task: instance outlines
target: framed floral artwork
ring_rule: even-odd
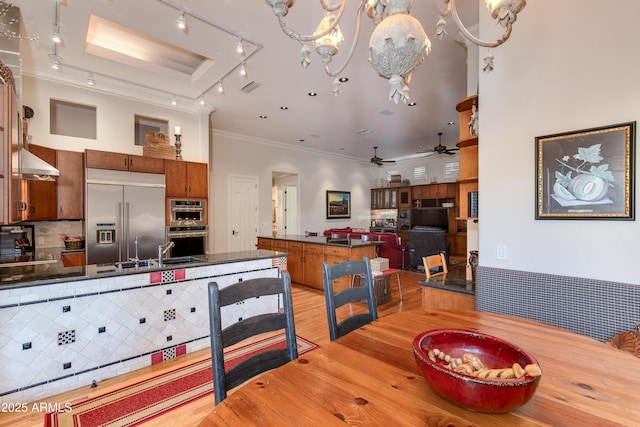
[[[634,204],[635,122],[621,124],[544,136],[536,137],[536,219],[608,219],[635,220]]]
[[[351,203],[350,192],[342,191],[334,191],[326,190],[326,219],[341,218],[350,218],[351,214]]]

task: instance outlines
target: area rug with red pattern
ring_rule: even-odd
[[[45,427],[59,427],[136,426],[171,410],[182,406],[213,393],[211,358],[161,374],[157,376],[72,405],[71,410],[60,412],[45,413]],[[280,334],[230,351],[226,353],[225,364],[230,367],[244,360],[255,353],[286,346],[284,334]],[[298,336],[297,341],[299,355],[315,349],[318,345]]]

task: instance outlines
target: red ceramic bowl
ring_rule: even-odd
[[[472,353],[479,357],[488,368],[507,368],[517,363],[524,367],[530,364],[538,364],[536,358],[520,348],[498,338],[471,330],[455,329],[438,329],[423,332],[414,338],[413,346],[416,362],[426,380],[435,392],[445,399],[469,410],[487,413],[500,413],[512,411],[526,403],[534,394],[540,380],[540,376],[526,376],[515,379],[485,379],[455,372],[446,367],[447,363],[436,357],[435,363],[428,356],[429,349],[437,349],[453,357],[460,357],[465,353]]]

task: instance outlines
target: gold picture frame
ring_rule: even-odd
[[[620,124],[544,136],[536,137],[536,219],[586,219],[635,220],[634,203],[635,135],[636,121]]]

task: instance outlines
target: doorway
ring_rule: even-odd
[[[298,175],[281,172],[272,172],[272,232],[273,236],[295,235],[299,234],[299,226],[300,222],[299,218],[298,201]]]

